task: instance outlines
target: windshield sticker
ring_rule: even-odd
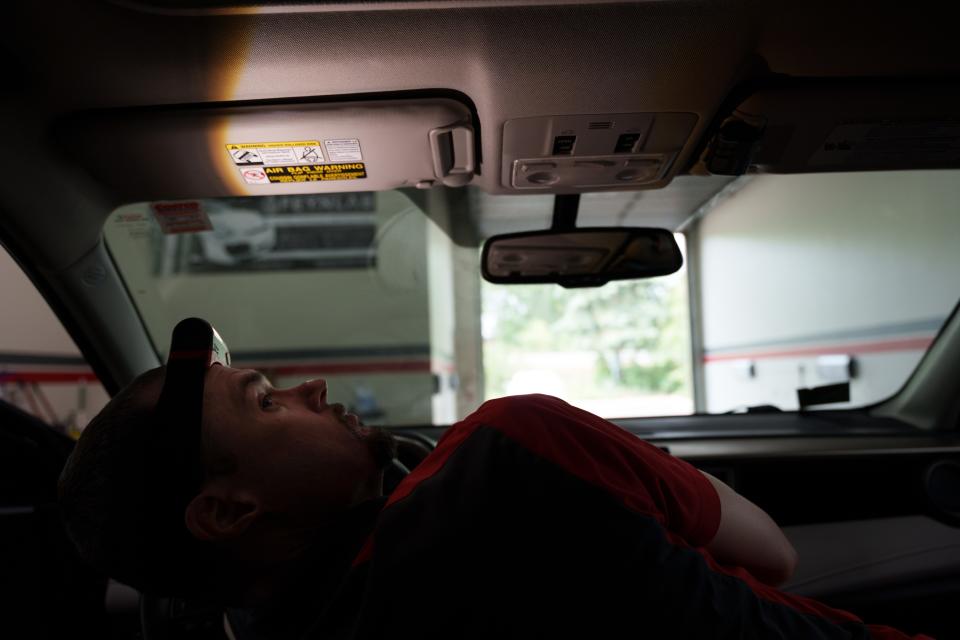
[[[365,179],[367,175],[358,139],[333,139],[324,141],[322,146],[320,140],[308,140],[277,142],[232,143],[226,145],[226,149],[245,184],[291,183]]]
[[[144,213],[135,211],[118,213],[113,219],[113,224],[125,230],[130,238],[145,238],[149,237],[154,224],[154,221]]]
[[[341,163],[339,164],[322,164],[279,166],[269,166],[241,169],[240,173],[244,181],[249,184],[293,183],[363,179],[367,177],[364,163]]]
[[[176,234],[209,231],[213,228],[199,201],[185,201],[183,202],[157,202],[151,204],[151,209],[161,229],[164,234]]]
[[[838,124],[810,158],[809,164],[817,166],[839,166],[850,167],[854,170],[876,167],[902,168],[923,166],[932,163],[955,162],[958,156],[957,136],[960,131],[960,120],[887,120],[876,122],[853,122]]]
[[[328,157],[331,162],[363,162],[359,139],[330,139],[323,142],[326,149]]]

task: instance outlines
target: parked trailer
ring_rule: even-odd
[[[848,174],[771,175],[743,178],[718,197],[689,229],[697,404],[699,411],[720,412],[767,404],[786,409],[798,408],[796,389],[850,381],[850,405],[865,405],[891,396],[906,381],[960,296],[960,255],[955,246],[960,234],[960,182],[955,171],[913,171]]]

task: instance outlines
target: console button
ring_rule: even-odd
[[[571,155],[573,151],[576,141],[576,135],[564,135],[562,136],[556,136],[554,139],[552,155]]]

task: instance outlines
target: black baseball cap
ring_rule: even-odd
[[[193,575],[202,563],[201,544],[188,530],[185,523],[185,508],[199,491],[204,479],[202,447],[202,430],[204,383],[207,370],[218,364],[230,366],[230,355],[227,346],[214,327],[203,319],[192,317],[180,321],[173,330],[163,385],[146,441],[144,474],[145,508],[143,551],[147,581],[157,593],[180,590],[182,576],[188,572]]]

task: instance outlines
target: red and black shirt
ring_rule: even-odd
[[[436,449],[391,494],[377,517],[375,526],[340,583],[317,608],[305,638],[433,638],[566,637],[891,639],[908,637],[895,629],[866,625],[854,615],[762,584],[743,569],[719,565],[703,547],[713,539],[720,523],[720,501],[710,482],[691,466],[605,420],[547,395],[529,395],[492,400],[444,433]]]

